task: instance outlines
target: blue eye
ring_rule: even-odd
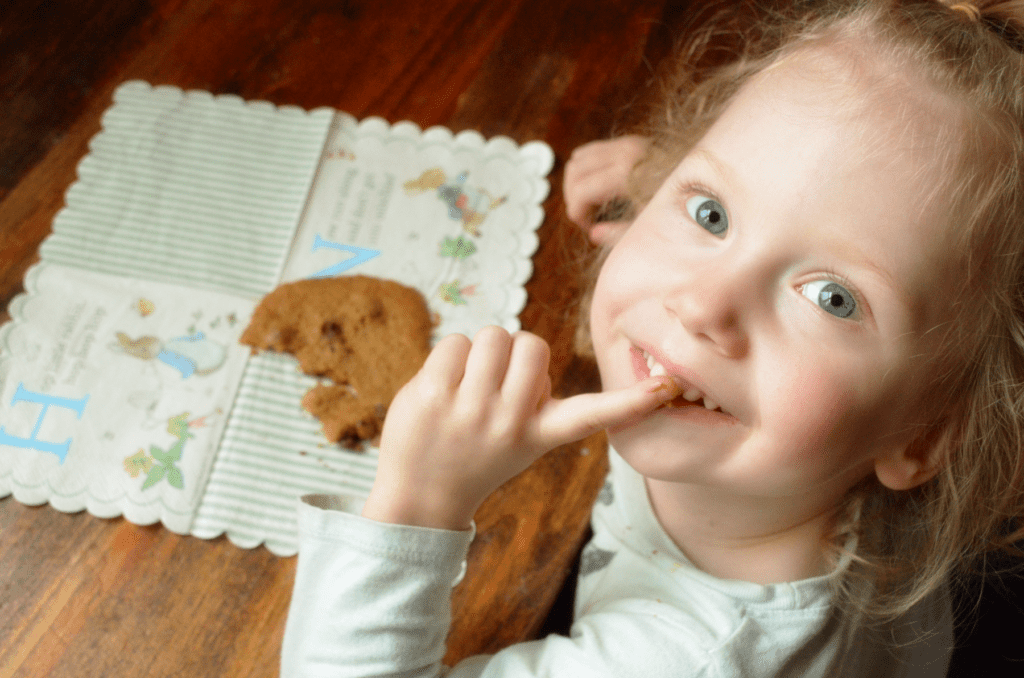
[[[686,208],[691,217],[701,226],[709,232],[717,236],[723,236],[728,227],[728,218],[722,205],[716,200],[697,194],[686,201]]]
[[[818,280],[803,285],[801,291],[804,296],[818,304],[825,311],[840,318],[848,318],[857,310],[857,304],[852,293],[842,286],[829,280]]]

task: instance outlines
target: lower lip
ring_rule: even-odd
[[[685,418],[709,424],[716,424],[737,423],[735,417],[720,411],[709,410],[696,402],[687,401],[681,395],[656,410],[669,416]],[[641,348],[631,347],[631,353],[632,364],[635,375],[639,381],[645,380],[651,376]]]

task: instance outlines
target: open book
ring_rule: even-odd
[[[11,321],[0,327],[0,497],[12,494],[18,501],[148,524],[159,521],[175,532],[209,538],[226,533],[233,543],[249,549],[263,542],[275,555],[296,552],[295,498],[313,492],[367,495],[376,471],[376,449],[354,452],[328,442],[299,401],[316,380],[298,372],[296,361],[289,355],[253,354],[237,342],[260,298],[282,282],[317,276],[361,274],[392,279],[421,290],[439,320],[435,338],[457,331],[470,335],[490,323],[517,330],[537,238],[553,155],[547,144],[481,136],[372,118],[361,121],[331,109],[303,110],[133,81],[120,86],[52,228],[25,280],[26,292],[10,302]]]

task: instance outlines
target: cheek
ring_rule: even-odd
[[[771,419],[771,426],[782,449],[779,461],[784,465],[802,465],[813,459],[838,469],[857,464],[869,446],[869,442],[877,437],[889,414],[875,395],[868,393],[858,379],[839,374],[825,366],[797,367],[793,379],[776,381],[774,387],[766,390],[763,396],[769,404],[761,409],[765,417]]]
[[[613,324],[616,317],[628,308],[628,299],[635,285],[629,274],[629,254],[620,246],[616,246],[606,260],[596,281],[590,307],[590,324],[592,337],[595,343],[595,348]]]
[[[614,320],[616,313],[615,309],[619,304],[614,293],[614,287],[609,284],[609,280],[604,274],[606,270],[602,269],[602,273],[597,282],[591,299],[589,311],[589,324],[590,336],[596,361],[602,382],[606,388],[615,381],[610,371],[612,349],[611,349]]]
[[[612,302],[600,278],[597,283],[590,301],[589,316],[589,326],[591,337],[595,350],[599,350],[606,340],[607,332],[610,326],[610,308]]]
[[[834,423],[840,412],[841,396],[822,374],[813,373],[803,374],[786,384],[780,383],[766,394],[771,407],[763,408],[775,423],[774,427],[795,458],[803,458],[808,452],[821,449],[827,443],[834,428]]]

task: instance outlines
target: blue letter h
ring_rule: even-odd
[[[55,454],[62,465],[73,439],[69,438],[62,443],[56,443],[39,440],[37,436],[50,406],[53,405],[73,410],[77,413],[77,417],[81,419],[89,394],[77,400],[52,396],[29,391],[25,387],[20,382],[12,401],[12,406],[21,401],[35,402],[44,405],[36,422],[30,438],[21,438],[10,435],[0,425],[0,443],[13,446],[34,449]]]

